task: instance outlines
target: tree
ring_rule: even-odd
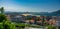
[[[4,21],[3,24],[3,29],[16,29],[15,25],[9,21]]]
[[[6,16],[2,14],[0,14],[0,22],[3,22],[3,20],[7,20]]]
[[[1,14],[4,14],[4,7],[1,7],[0,10]]]
[[[0,14],[0,29],[16,29],[14,24],[13,24],[7,20],[6,16],[4,14],[4,8],[2,6],[0,9],[1,13]]]

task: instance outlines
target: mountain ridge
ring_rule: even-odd
[[[38,15],[49,16],[60,16],[60,10],[52,12],[51,13],[45,12],[5,12],[5,14],[24,14],[28,13],[29,14]]]

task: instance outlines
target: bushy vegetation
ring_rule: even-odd
[[[56,26],[49,25],[48,24],[47,29],[56,29]]]
[[[6,16],[2,14],[0,14],[0,29],[16,29],[15,25],[11,23],[11,22],[7,20]]]
[[[6,16],[4,14],[4,8],[2,6],[0,9],[0,29],[16,29],[15,25],[11,23],[11,22],[7,20]]]
[[[16,28],[17,27],[24,28],[25,26],[25,24],[21,23],[15,23]]]
[[[7,19],[5,15],[4,14],[0,14],[0,22],[3,22],[4,19],[6,22]]]
[[[58,29],[60,29],[60,26],[58,26]]]

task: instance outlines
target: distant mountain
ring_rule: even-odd
[[[48,15],[50,13],[46,12],[5,12],[5,14],[15,15],[20,14],[26,14],[26,13],[34,15]]]
[[[50,13],[55,16],[60,16],[60,10],[57,11]]]
[[[29,14],[36,15],[47,16],[60,16],[60,10],[52,12],[51,13],[45,12],[5,12],[5,14],[10,14],[15,15],[20,14],[24,14],[28,13]]]

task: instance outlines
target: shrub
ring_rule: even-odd
[[[47,25],[48,29],[56,29],[56,27],[54,26],[49,25],[48,27]]]
[[[60,26],[57,28],[60,29]]]
[[[6,16],[2,14],[0,14],[0,22],[3,22],[3,20],[7,20]]]

